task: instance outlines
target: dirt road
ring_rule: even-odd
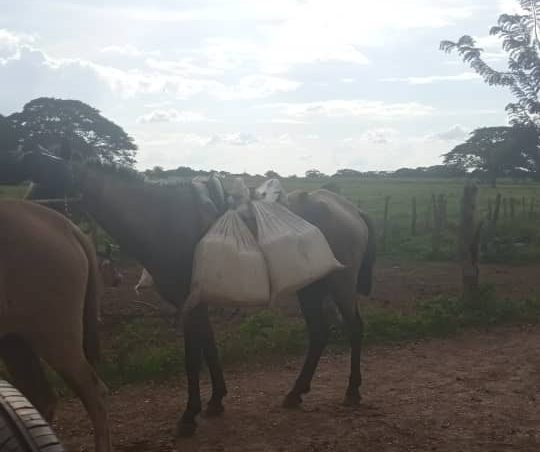
[[[301,359],[292,359],[278,366],[267,365],[249,369],[226,369],[230,394],[226,400],[226,413],[220,420],[201,419],[196,438],[173,442],[174,425],[186,398],[183,384],[127,386],[110,396],[110,411],[116,450],[129,452],[186,451],[423,451],[539,451],[540,444],[540,327],[501,329],[489,332],[468,332],[456,338],[396,346],[370,348],[365,352],[363,401],[358,411],[340,406],[348,375],[348,355],[325,356],[302,410],[287,411],[279,407],[282,397],[293,381],[301,363]],[[88,421],[78,401],[66,400],[61,405],[56,430],[72,451],[91,450],[92,438]],[[207,382],[203,387],[206,397],[209,388]]]

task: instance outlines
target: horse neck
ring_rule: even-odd
[[[159,263],[183,259],[183,254],[192,254],[197,238],[198,221],[191,192],[186,189],[180,189],[172,194],[162,187],[154,186],[138,181],[123,181],[115,175],[103,174],[94,170],[87,173],[83,179],[83,199],[84,207],[104,230],[129,254],[150,270]],[[185,215],[179,214],[184,211]]]

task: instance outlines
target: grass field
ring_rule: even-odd
[[[27,188],[26,186],[6,186],[0,185],[0,198],[18,198],[24,196],[24,194]]]
[[[321,179],[287,179],[283,181],[287,191],[298,189],[316,189],[330,182],[336,183],[342,194],[369,213],[374,219],[380,235],[385,198],[389,196],[389,233],[386,254],[410,260],[432,258],[453,259],[456,245],[455,225],[458,221],[459,203],[465,182],[457,180],[415,180],[390,178],[362,179]],[[500,299],[488,291],[476,306],[465,306],[460,300],[441,294],[441,298],[420,303],[413,312],[405,315],[390,310],[368,309],[364,314],[366,322],[366,343],[381,343],[450,335],[464,328],[479,327],[508,323],[537,322],[540,317],[539,299],[512,301]],[[111,321],[101,371],[107,382],[113,386],[142,381],[157,380],[177,375],[183,368],[183,359],[177,348],[178,339],[170,329],[163,328],[162,321],[157,319],[127,317],[121,320]],[[520,263],[540,260],[540,184],[517,184],[503,181],[496,190],[482,185],[478,196],[479,216],[484,216],[487,210],[488,199],[493,199],[498,192],[504,197],[518,200],[514,218],[501,218],[495,239],[497,245],[488,247],[490,260]],[[241,362],[260,356],[265,357],[301,353],[305,346],[305,330],[301,319],[284,317],[266,311],[243,320],[236,328],[220,331],[220,349],[225,362]],[[448,218],[450,226],[446,232],[443,253],[439,256],[431,256],[431,232],[425,225],[432,194],[445,194],[448,200]],[[414,196],[417,200],[419,231],[416,237],[410,235],[411,201]],[[24,193],[25,187],[0,187],[0,197],[21,197]],[[332,344],[339,347],[345,342],[340,330],[333,330]],[[535,199],[537,212],[535,218],[529,218],[529,199]],[[520,209],[523,196],[528,201],[525,213]]]
[[[412,198],[417,197],[419,219],[425,214],[431,201],[432,194],[438,195],[443,193],[448,199],[448,217],[458,219],[459,205],[466,180],[446,179],[425,180],[421,179],[373,178],[324,178],[310,180],[311,179],[284,180],[284,184],[287,191],[298,189],[314,189],[333,181],[339,186],[343,195],[356,203],[376,219],[383,217],[385,197],[390,196],[389,209],[389,215],[393,222],[409,224],[410,220]],[[481,212],[487,212],[489,198],[494,199],[498,193],[507,198],[513,197],[521,203],[522,197],[526,197],[528,210],[531,197],[536,200],[536,209],[540,214],[540,184],[524,183],[501,182],[496,189],[485,185],[479,185],[478,205]],[[520,203],[517,213],[522,208]]]
[[[402,179],[390,177],[356,178],[305,178],[283,179],[283,185],[288,192],[297,189],[312,190],[332,183],[343,194],[371,216],[376,226],[379,242],[382,238],[385,199],[389,197],[388,210],[387,234],[384,246],[379,246],[379,254],[397,255],[412,259],[436,259],[445,260],[455,258],[457,243],[456,229],[459,221],[460,201],[466,180],[452,179]],[[479,185],[478,206],[477,212],[479,220],[487,216],[489,200],[493,203],[498,193],[507,200],[505,209],[501,206],[500,219],[495,236],[490,238],[494,245],[490,247],[484,247],[483,260],[496,261],[510,261],[518,263],[540,260],[540,188],[540,184],[502,180],[496,189],[485,185]],[[447,202],[448,227],[444,230],[441,248],[437,254],[433,253],[431,242],[433,221],[431,208],[433,196],[445,195]],[[0,197],[21,197],[26,187],[0,187]],[[416,197],[417,207],[417,234],[413,237],[411,233],[412,199]],[[245,180],[248,185],[257,186],[262,179],[254,179]],[[510,199],[514,200],[514,215],[511,216]]]
[[[457,226],[459,222],[460,206],[465,180],[449,179],[425,180],[421,179],[375,178],[323,178],[319,179],[308,179],[284,180],[284,185],[287,191],[298,189],[314,189],[329,183],[335,184],[342,194],[370,214],[375,223],[380,242],[382,234],[385,203],[385,198],[389,197],[386,247],[379,246],[379,254],[397,255],[414,259],[432,258],[445,260],[455,258],[457,243]],[[507,201],[505,210],[501,205],[499,222],[495,236],[490,238],[494,246],[485,246],[483,260],[496,261],[528,262],[540,260],[540,183],[517,183],[510,181],[501,181],[496,189],[485,185],[479,185],[477,204],[478,219],[483,219],[487,216],[490,199],[493,205],[498,192]],[[444,195],[447,200],[448,227],[443,231],[443,240],[440,252],[435,256],[432,251],[431,243],[433,219],[432,214],[432,196]],[[411,233],[412,205],[413,197],[417,200],[417,234],[414,238]],[[514,200],[514,217],[511,216],[510,199]],[[531,218],[531,201],[533,205],[533,214]]]

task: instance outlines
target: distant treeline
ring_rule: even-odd
[[[301,176],[293,175],[283,176],[272,170],[267,171],[264,175],[243,173],[239,174],[226,172],[227,171],[200,170],[185,166],[181,166],[175,169],[167,170],[160,167],[156,167],[147,170],[143,173],[150,179],[177,179],[192,178],[198,176],[207,176],[213,173],[226,177],[249,177],[272,178],[289,178],[293,179],[303,177],[310,179],[321,178],[336,178],[345,177],[349,178],[384,177],[415,178],[461,178],[472,176],[481,179],[485,176],[481,170],[470,172],[456,166],[446,165],[434,165],[434,166],[411,168],[403,168],[393,171],[360,171],[352,169],[341,169],[330,175],[315,169],[311,169]],[[523,177],[526,175],[516,173],[507,176],[509,177]]]

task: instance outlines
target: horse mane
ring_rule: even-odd
[[[192,179],[186,179],[170,181],[162,180],[152,181],[141,172],[131,167],[109,162],[93,161],[82,164],[82,170],[91,172],[99,176],[106,176],[111,177],[116,181],[124,183],[128,185],[135,186],[140,189],[159,190],[166,192],[184,190],[192,188]]]
[[[93,170],[98,172],[98,173],[110,175],[121,180],[132,182],[144,182],[145,178],[143,174],[133,168],[115,163],[111,162],[93,161],[89,161],[82,164],[83,169]]]

